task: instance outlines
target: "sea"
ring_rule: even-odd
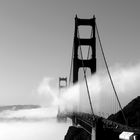
[[[0,111],[0,140],[64,140],[64,138],[69,128],[72,124],[72,120],[68,118],[66,119],[68,120],[61,120],[59,122],[56,116],[57,116],[58,110],[55,108],[48,107],[50,108],[43,107],[30,109],[26,108],[21,109],[17,109],[17,107],[13,107],[12,110],[10,106],[10,109],[5,109]],[[93,139],[91,140],[94,140],[94,131],[93,134]]]
[[[57,113],[57,110],[52,108],[46,108],[28,109],[24,109],[16,110],[15,108],[12,110],[6,110],[0,111],[0,140],[64,140],[64,136],[65,136],[69,127],[72,123],[70,119],[67,119],[67,121],[58,121],[56,117]]]
[[[1,121],[0,124],[0,139],[3,140],[64,140],[64,136],[66,135],[68,129],[71,124],[71,121],[63,122],[58,122],[57,119],[53,118],[54,119],[50,119],[41,121],[42,120],[36,121],[24,121],[20,120],[16,121],[12,120],[8,121]]]

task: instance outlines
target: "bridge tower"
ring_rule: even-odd
[[[60,95],[63,89],[65,89],[67,86],[67,77],[59,77],[59,98],[60,96]],[[58,115],[60,115],[60,107],[58,105]]]
[[[96,71],[96,46],[95,29],[95,17],[94,17],[90,19],[81,19],[77,17],[77,16],[76,14],[75,21],[75,25],[74,42],[74,48],[73,69],[73,83],[79,82],[78,81],[78,76],[79,68],[83,67],[90,68],[91,72],[91,74],[95,73]],[[82,46],[89,47],[90,45],[92,53],[92,54],[90,59],[79,59],[78,56],[78,51],[79,47],[81,47]],[[79,26],[83,27],[87,26],[91,26],[92,27],[91,30],[92,35],[91,38],[78,38],[80,37],[79,30]]]
[[[79,70],[80,68],[84,68],[85,71],[85,68],[89,68],[91,72],[91,74],[94,74],[96,71],[96,44],[95,29],[96,25],[95,20],[95,16],[92,17],[94,18],[88,19],[81,19],[77,17],[77,15],[76,14],[75,21],[75,26],[74,37],[73,60],[73,84],[74,84],[79,81]],[[91,27],[91,35],[88,39],[87,37],[85,38],[80,37],[79,27],[83,28],[86,27]],[[91,55],[91,57],[89,58],[83,58],[82,53],[82,49],[83,45],[85,47],[90,47]],[[92,130],[89,126],[84,124],[85,123],[80,123],[81,127],[83,125],[91,134]],[[77,125],[77,120],[74,116],[72,119],[73,124]],[[80,59],[78,55],[80,49],[81,54],[81,58]],[[92,139],[90,135],[87,136],[88,139]]]
[[[62,91],[63,90],[67,87],[67,77],[59,77],[59,98]],[[58,110],[57,119],[59,121],[66,121],[67,118],[66,118],[60,110],[60,106],[58,106]]]
[[[66,88],[67,86],[67,77],[59,77],[59,90],[63,89],[61,88]]]

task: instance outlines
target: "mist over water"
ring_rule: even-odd
[[[59,94],[59,90],[55,87],[50,84],[54,80],[51,78],[44,78],[40,85],[39,84],[38,90],[39,96],[43,96],[48,104],[46,105],[56,107],[60,106],[61,111],[70,112],[76,111],[79,112],[86,112],[91,113],[91,108],[89,104],[89,100],[86,87],[85,82],[80,82],[64,90],[60,93]],[[94,111],[95,114],[104,116],[105,117],[113,113],[115,113],[120,109],[117,101],[108,75],[106,70],[100,70],[95,74],[90,77],[88,77],[88,85],[90,93],[92,103]],[[116,90],[122,106],[123,107],[126,105],[133,99],[140,95],[140,85],[139,87],[140,79],[140,63],[133,65],[119,65],[113,66],[109,68],[111,73],[111,74],[114,84]]]
[[[104,116],[105,117],[113,113],[115,113],[120,109],[117,101],[108,75],[106,71],[104,70],[105,71],[100,71],[94,75],[88,78],[88,85],[94,111],[95,114]],[[122,106],[123,107],[126,105],[133,99],[140,95],[140,85],[139,87],[140,79],[140,64],[135,64],[137,65],[122,66],[118,65],[118,66],[111,67],[110,70],[114,84],[115,87]],[[84,80],[83,82],[77,84],[72,87],[68,88],[66,91],[62,93],[59,102],[60,105],[62,110],[71,111],[86,112],[90,113],[91,109],[89,104],[89,100],[87,95],[87,91]]]
[[[64,122],[59,123],[55,120],[49,120],[47,121],[29,122],[24,122],[20,121],[16,122],[17,121],[7,122],[0,122],[0,129],[1,133],[0,134],[0,138],[3,140],[47,140],[45,139],[54,140],[63,140],[66,133],[69,125],[71,124],[69,123],[62,123]]]
[[[32,109],[28,109],[14,110],[10,110],[2,111],[0,114],[0,139],[5,140],[12,140],[10,139],[17,140],[41,140],[47,140],[45,139],[54,140],[63,140],[65,135],[67,131],[69,126],[71,125],[71,121],[69,120],[66,122],[58,122],[56,118],[57,112],[56,108],[52,107],[40,107],[42,108]]]
[[[11,140],[11,138],[15,140],[32,140],[30,139],[39,140],[45,140],[49,138],[49,140],[62,140],[67,132],[68,128],[71,124],[71,121],[58,123],[56,120],[57,111],[59,106],[61,111],[67,112],[71,112],[75,111],[79,112],[86,112],[90,113],[91,111],[87,94],[86,86],[84,81],[76,84],[64,90],[60,94],[58,89],[50,83],[54,80],[51,78],[44,78],[37,89],[38,93],[38,96],[43,96],[44,100],[46,100],[46,104],[43,107],[35,109],[11,110],[4,111],[0,112],[0,118],[4,118],[5,121],[0,120],[0,138],[3,140]],[[109,78],[106,71],[101,71],[88,78],[88,84],[91,98],[94,111],[95,114],[106,117],[110,114],[115,112],[119,110],[118,104],[115,97]],[[139,96],[140,86],[139,87],[140,79],[140,63],[135,65],[125,66],[116,66],[110,68],[111,73],[118,96],[123,107],[133,99]],[[17,118],[21,118],[21,120],[16,120]],[[13,121],[7,121],[11,119]]]

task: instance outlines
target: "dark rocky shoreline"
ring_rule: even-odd
[[[134,99],[123,108],[124,115],[125,115],[128,125],[128,126],[133,127],[139,129],[140,129],[140,96],[138,96],[138,97]],[[108,117],[108,119],[114,121],[118,123],[125,124],[125,122],[121,111],[119,111],[115,114],[113,114]]]

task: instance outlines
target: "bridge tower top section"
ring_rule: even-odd
[[[92,17],[94,18],[88,19],[81,19],[77,17],[77,16],[76,14],[75,20],[75,24],[74,41],[73,58],[73,83],[79,82],[78,81],[78,76],[79,68],[84,67],[89,68],[91,70],[91,74],[95,73],[96,71],[96,45],[95,28],[96,25],[95,20],[95,16]],[[88,59],[83,59],[83,57],[80,59],[78,56],[78,50],[82,51],[81,47],[83,46],[91,48],[92,54],[91,53],[91,57],[90,59],[86,58]],[[89,38],[80,38],[79,27],[79,26],[83,27],[87,26],[91,26],[91,37]]]
[[[59,87],[60,91],[62,88],[66,88],[67,86],[67,77],[59,77]]]

